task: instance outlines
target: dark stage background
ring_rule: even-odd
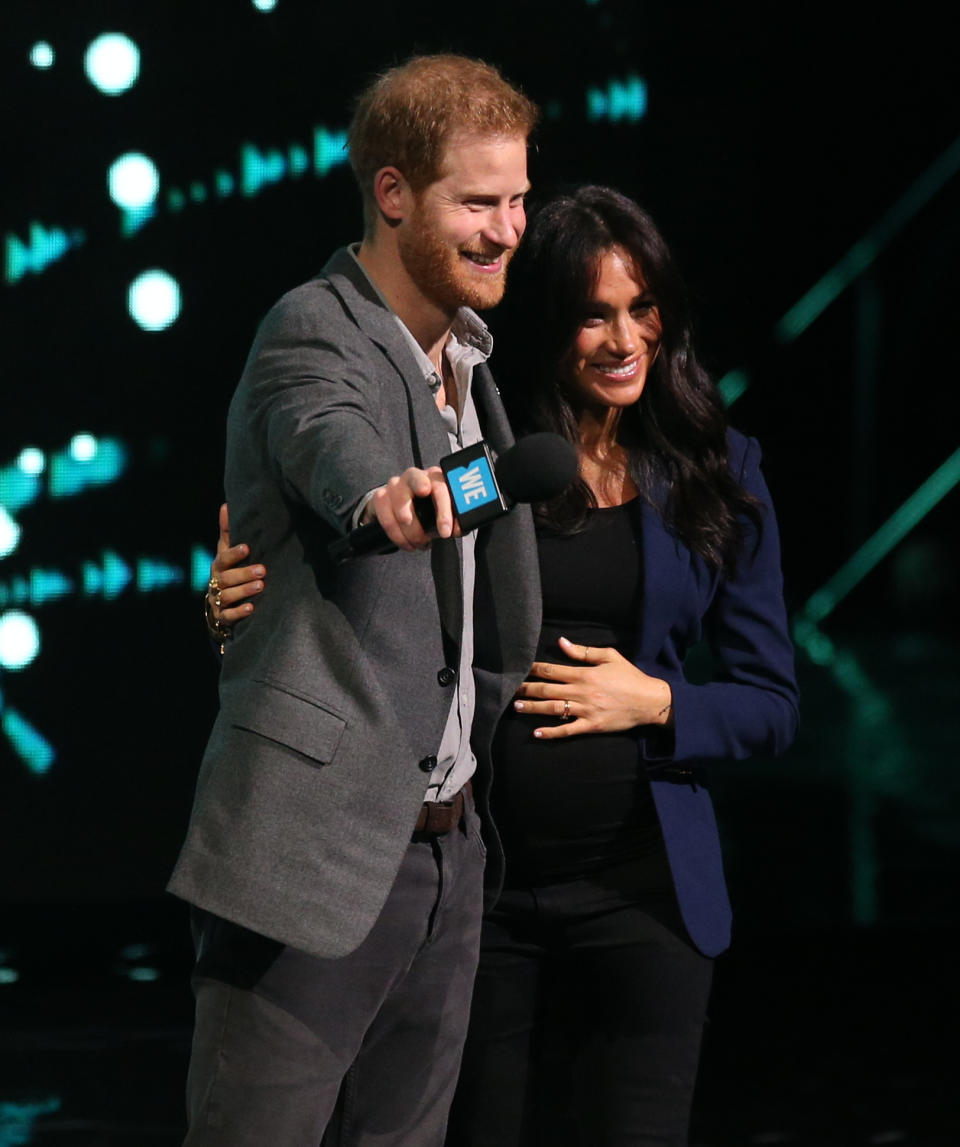
[[[187,819],[196,769],[216,705],[216,665],[207,648],[199,598],[217,533],[225,410],[259,318],[280,293],[316,272],[334,247],[360,236],[360,208],[341,146],[352,94],[368,75],[418,50],[457,50],[494,61],[546,110],[530,165],[536,193],[565,182],[610,182],[648,206],[673,244],[693,291],[702,353],[730,400],[732,422],[761,440],[780,519],[804,700],[802,734],[787,759],[718,769],[714,778],[737,917],[736,947],[720,964],[697,1117],[699,1143],[957,1143],[947,1069],[932,1037],[956,1022],[949,956],[958,928],[957,618],[957,372],[960,122],[953,34],[917,5],[890,21],[861,6],[758,6],[582,0],[482,5],[331,5],[306,1],[6,2],[1,10],[3,313],[0,436],[0,1007],[8,1017],[0,1053],[0,1147],[16,1143],[177,1143],[189,1017],[186,911],[162,892]]]

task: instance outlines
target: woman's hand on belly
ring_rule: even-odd
[[[566,665],[549,662],[534,662],[530,678],[519,687],[514,704],[515,710],[526,715],[566,718],[563,724],[535,729],[534,736],[545,740],[591,733],[621,731],[640,725],[668,725],[672,718],[672,694],[668,682],[645,673],[611,647],[593,647],[574,644],[561,636],[560,645],[565,656],[583,665]]]

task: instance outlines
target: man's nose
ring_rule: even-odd
[[[508,204],[503,204],[492,212],[485,230],[489,238],[500,246],[506,249],[511,249],[518,244],[523,231],[525,218],[522,208],[512,207]]]

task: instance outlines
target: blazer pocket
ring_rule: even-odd
[[[317,701],[277,684],[264,681],[249,681],[234,688],[229,699],[229,716],[232,724],[293,749],[318,763],[328,763],[333,759],[346,723],[345,718]]]

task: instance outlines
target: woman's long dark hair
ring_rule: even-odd
[[[517,434],[543,430],[556,431],[575,445],[579,442],[578,413],[564,380],[574,339],[587,314],[600,258],[614,246],[626,250],[657,304],[663,329],[659,354],[650,369],[640,401],[622,412],[616,439],[628,452],[630,472],[643,498],[661,507],[672,529],[697,555],[731,574],[743,540],[742,516],[761,528],[759,505],[729,474],[725,412],[717,389],[695,356],[684,285],[665,242],[651,218],[633,201],[608,187],[589,186],[549,199],[535,213],[510,268],[507,295],[494,317],[495,371]],[[598,504],[588,486],[580,479],[564,496],[537,508],[537,519],[553,530],[569,533],[582,529],[588,509]]]

